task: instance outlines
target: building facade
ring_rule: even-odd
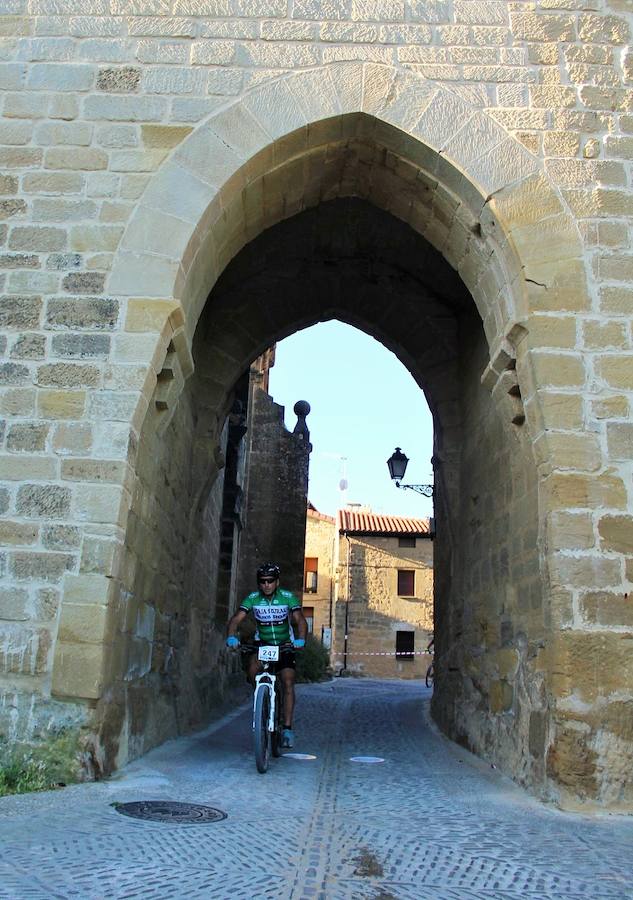
[[[433,636],[433,547],[429,520],[377,515],[368,510],[358,508],[340,510],[338,516],[338,552],[335,638],[332,659],[335,670],[355,675],[378,677],[423,678],[431,659],[426,649]]]
[[[337,560],[338,556],[336,518],[318,512],[312,504],[308,503],[305,539],[304,577],[302,603],[310,632],[316,637],[320,639],[328,650],[332,650],[332,642],[335,619],[335,595],[337,579]]]

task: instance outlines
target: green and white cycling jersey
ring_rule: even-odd
[[[246,612],[253,612],[257,625],[255,639],[261,641],[266,644],[279,645],[291,640],[293,635],[290,617],[292,611],[301,608],[301,603],[292,592],[278,588],[271,597],[265,597],[259,590],[249,594],[241,604],[240,609]]]

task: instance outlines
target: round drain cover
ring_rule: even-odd
[[[124,815],[147,821],[162,822],[173,824],[208,824],[226,819],[228,815],[220,810],[211,807],[195,804],[170,801],[137,801],[126,803],[119,803],[115,805],[116,811]]]
[[[383,758],[371,756],[359,756],[350,758],[350,761],[354,762],[365,763],[382,763],[386,760]]]
[[[291,752],[289,753],[284,753],[282,758],[287,758],[301,760],[313,760],[317,758],[315,755],[310,754],[296,753]]]

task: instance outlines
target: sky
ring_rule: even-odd
[[[309,401],[311,409],[307,422],[313,447],[310,462],[309,499],[320,512],[331,515],[348,503],[368,504],[375,513],[421,518],[432,516],[432,500],[411,490],[398,489],[390,479],[386,461],[398,445],[410,460],[402,483],[432,483],[433,423],[424,395],[408,371],[391,351],[361,331],[333,320],[298,332],[277,344],[275,364],[271,370],[269,392],[277,403],[285,407],[285,426],[292,431],[297,420],[292,408],[299,399]],[[338,483],[345,477],[349,488],[342,492]]]

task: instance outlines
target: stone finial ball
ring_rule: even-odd
[[[302,417],[304,418],[309,414],[311,409],[310,404],[306,401],[301,400],[296,402],[293,408],[294,412],[298,417]]]

